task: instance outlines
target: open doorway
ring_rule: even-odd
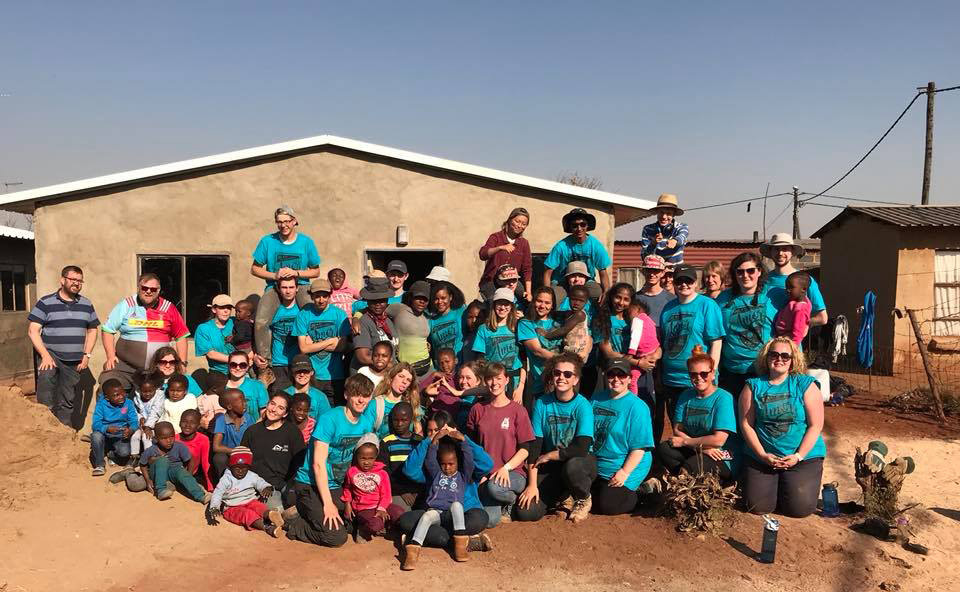
[[[409,276],[404,288],[408,288],[415,281],[425,278],[434,266],[444,266],[445,254],[444,250],[418,249],[366,249],[364,259],[367,269],[363,270],[367,272],[371,269],[385,270],[388,262],[395,259],[403,261],[407,267]]]

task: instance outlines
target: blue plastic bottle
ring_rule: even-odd
[[[822,516],[830,518],[840,515],[837,486],[837,483],[828,483],[823,485],[822,490]]]

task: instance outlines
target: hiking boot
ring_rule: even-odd
[[[658,478],[652,477],[647,479],[641,484],[640,491],[646,495],[650,495],[656,493],[660,493],[662,490],[662,483]]]
[[[274,538],[279,538],[283,532],[281,528],[275,525],[271,524],[264,527],[264,531],[270,536]]]
[[[592,497],[588,495],[586,498],[576,500],[570,513],[569,518],[573,523],[579,523],[587,519],[592,506]]]
[[[417,563],[421,552],[421,546],[416,544],[408,544],[404,546],[404,555],[400,570],[409,571],[415,569]]]
[[[171,499],[173,497],[174,493],[173,489],[169,488],[165,488],[157,493],[157,499],[163,501]]]
[[[285,522],[281,512],[278,510],[270,510],[267,514],[267,518],[271,524],[275,526],[280,529],[282,529]]]
[[[105,473],[105,468],[101,466],[97,466],[99,467],[94,467],[92,471],[92,476],[98,477],[99,476],[103,476]]]
[[[501,511],[500,524],[512,523],[512,513],[513,505],[503,506]]]
[[[284,520],[292,520],[298,517],[299,515],[297,508],[294,506],[289,507],[291,508],[287,508],[282,511],[281,515]]]
[[[568,496],[558,503],[554,508],[553,512],[555,515],[562,516],[565,514],[569,515],[573,509],[574,505],[574,500],[572,496]]]
[[[493,549],[492,539],[485,533],[470,536],[467,548],[468,551],[475,552],[486,552],[494,550]]]
[[[127,467],[111,474],[109,481],[112,484],[117,484],[125,481],[128,474],[135,470],[131,467]]]
[[[453,535],[454,549],[454,559],[458,562],[466,562],[470,560],[468,547],[470,537],[466,535]]]

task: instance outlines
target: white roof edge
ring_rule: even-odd
[[[12,227],[0,225],[0,236],[10,238],[29,240],[34,240],[35,236],[33,231]]]
[[[0,205],[43,199],[90,190],[109,187],[237,162],[329,145],[387,157],[460,173],[576,196],[586,199],[637,209],[649,210],[655,207],[655,202],[639,198],[596,190],[503,171],[331,135],[321,135],[312,137],[228,152],[59,184],[0,195]]]

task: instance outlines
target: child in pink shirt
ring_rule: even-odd
[[[630,339],[627,353],[634,358],[642,358],[655,352],[660,345],[657,336],[657,329],[652,319],[648,314],[650,310],[644,302],[632,302],[628,309],[627,314],[631,320]],[[638,394],[639,383],[645,372],[632,366],[630,391]]]
[[[387,526],[398,519],[404,512],[403,508],[393,503],[390,480],[384,464],[377,460],[379,453],[379,441],[375,434],[369,433],[360,438],[355,448],[352,466],[348,470],[344,480],[341,499],[345,502],[344,515],[348,520],[356,516],[357,529],[354,535],[357,542],[369,541],[373,535],[384,532]]]
[[[352,306],[355,301],[360,299],[360,295],[358,291],[348,285],[345,271],[339,268],[334,268],[328,272],[328,279],[331,285],[330,303],[344,311],[350,317],[352,317]]]
[[[309,415],[311,404],[310,396],[306,393],[296,393],[292,399],[290,412],[293,418],[295,424],[302,434],[305,442],[309,445],[312,434],[316,424],[316,420]]]
[[[200,412],[194,409],[188,409],[183,412],[180,419],[180,433],[175,435],[175,439],[183,443],[191,453],[191,460],[187,470],[196,478],[198,483],[209,492],[214,490],[210,477],[210,440],[206,435],[198,431],[201,418]]]
[[[197,397],[197,407],[200,413],[200,429],[207,431],[211,430],[215,418],[217,414],[225,413],[225,409],[220,405],[219,400],[226,386],[227,380],[226,376],[218,372],[210,372],[207,377],[205,392]]]
[[[807,333],[811,314],[811,303],[807,297],[807,293],[810,283],[810,277],[806,272],[798,271],[789,275],[784,283],[789,300],[780,310],[774,320],[774,330],[775,336],[786,336],[799,345]]]

